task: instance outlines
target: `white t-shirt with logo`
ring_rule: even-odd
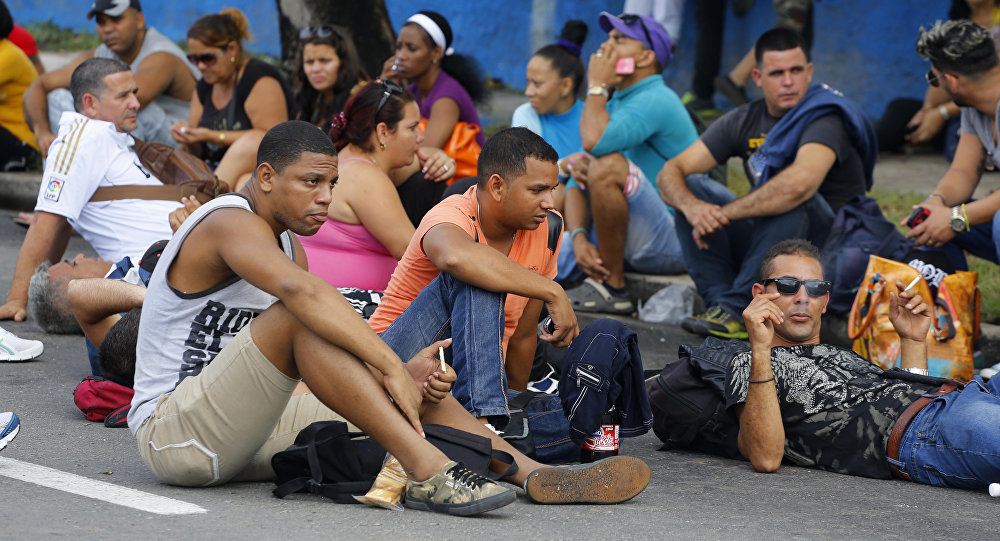
[[[92,119],[74,112],[66,112],[61,116],[58,136],[50,148],[35,209],[66,217],[69,223],[97,252],[102,259],[115,262],[126,256],[141,256],[152,243],[171,236],[168,218],[170,212],[182,205],[178,202],[131,199],[95,202],[88,202],[97,188],[106,186],[143,185],[160,186],[161,182],[142,166],[132,147],[134,141],[129,134],[117,131],[113,123]]]

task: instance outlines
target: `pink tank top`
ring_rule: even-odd
[[[384,291],[398,262],[381,242],[377,239],[361,224],[348,224],[329,218],[315,235],[298,237],[307,255],[309,271],[321,277],[335,287],[353,287],[380,291]],[[341,165],[354,161],[370,162],[362,158],[347,158],[340,161]]]

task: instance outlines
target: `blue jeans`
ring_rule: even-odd
[[[791,238],[804,238],[821,248],[834,218],[834,213],[820,194],[816,193],[812,198],[784,214],[735,221],[703,240],[709,245],[708,250],[699,250],[692,236],[692,227],[681,212],[676,215],[677,233],[687,266],[706,307],[720,306],[738,320],[742,320],[741,314],[752,298],[751,287],[758,280],[761,262],[766,251],[779,241]],[[692,175],[687,178],[687,185],[698,199],[722,206],[736,199],[735,195],[724,186],[702,175]]]
[[[960,233],[954,237],[951,243],[976,256],[1000,264],[1000,211],[994,215],[992,222],[972,226],[968,232]]]
[[[453,342],[446,354],[458,377],[452,388],[452,394],[473,416],[509,415],[506,397],[507,387],[503,346],[505,294],[487,291],[461,282],[449,274],[443,272],[422,290],[409,306],[380,336],[404,362],[433,342],[452,336]]]
[[[642,179],[636,192],[626,198],[628,205],[628,220],[624,253],[625,266],[627,270],[649,274],[676,274],[685,272],[684,262],[675,230],[674,217],[649,181]],[[582,276],[582,272],[578,267],[572,247],[571,231],[564,231],[558,261],[557,282]],[[596,230],[592,222],[588,235],[591,242],[596,246],[597,242]]]
[[[955,391],[936,398],[916,415],[901,439],[898,466],[916,482],[938,486],[972,489],[984,489],[991,483],[1000,481],[1000,377],[995,377],[985,384],[977,375],[962,391]]]

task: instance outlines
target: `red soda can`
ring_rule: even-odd
[[[585,440],[581,447],[581,463],[589,463],[619,454],[619,422],[617,410],[613,406],[603,414],[601,427],[589,438]]]

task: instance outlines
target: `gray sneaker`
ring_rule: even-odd
[[[464,516],[476,515],[508,505],[516,500],[516,493],[483,476],[469,470],[462,464],[454,461],[450,461],[444,465],[439,473],[424,482],[407,481],[404,505],[412,509],[432,511],[448,514]]]

